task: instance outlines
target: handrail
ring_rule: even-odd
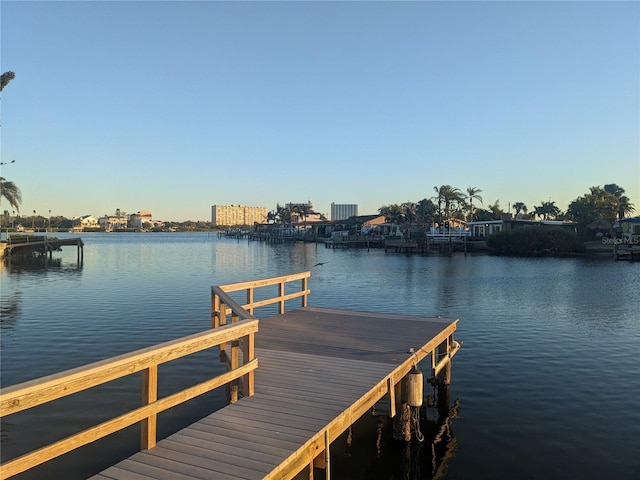
[[[226,325],[230,315],[232,324],[246,319],[253,318],[253,312],[257,308],[276,303],[279,303],[279,314],[284,313],[286,301],[302,297],[302,306],[306,307],[309,293],[308,282],[310,271],[300,273],[251,281],[240,282],[211,287],[211,325],[213,329]],[[244,358],[253,358],[255,348],[252,337],[244,341],[231,340],[220,345],[220,352],[226,360],[228,368],[232,370],[238,368],[241,352]],[[278,292],[276,296],[258,301],[254,300],[255,289],[278,285]],[[244,395],[252,395],[254,391],[254,373],[250,372],[242,378],[242,387]],[[298,280],[302,281],[300,291],[285,294],[285,284]],[[235,292],[246,290],[246,304],[242,305],[230,297],[229,293]],[[238,400],[239,382],[233,381],[230,387],[230,400],[232,404]]]
[[[142,389],[142,406],[117,417],[51,444],[3,463],[0,472],[0,479],[6,479],[138,422],[142,422],[141,449],[151,449],[156,443],[156,421],[159,413],[228,383],[233,383],[243,377],[252,379],[258,364],[254,351],[254,336],[258,329],[258,320],[228,297],[224,301],[242,315],[245,321],[220,327],[76,368],[1,389],[0,394],[0,416],[4,417],[138,372],[143,372]],[[163,398],[157,399],[158,365],[210,348],[231,342],[239,343],[240,338],[247,347],[244,351],[243,366],[236,361],[234,368],[227,372]],[[254,394],[252,389],[244,392],[247,396]]]
[[[218,326],[226,324],[228,313],[220,311],[220,307],[226,303],[221,300],[221,293],[229,293],[246,290],[246,303],[241,307],[251,314],[257,308],[272,304],[279,303],[278,313],[285,313],[285,305],[287,301],[297,298],[302,298],[302,307],[307,307],[307,298],[310,293],[308,286],[308,280],[311,274],[310,270],[300,273],[252,281],[240,282],[222,285],[217,287],[212,287],[211,310],[212,327],[215,328]],[[255,289],[274,285],[278,285],[278,295],[270,298],[258,301],[254,300]],[[285,284],[298,280],[302,281],[300,291],[289,293],[285,293]]]

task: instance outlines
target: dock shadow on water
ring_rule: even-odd
[[[50,270],[58,272],[71,274],[81,272],[83,268],[83,263],[71,263],[60,258],[43,255],[20,255],[22,256],[4,257],[0,260],[0,268],[4,269],[10,274],[16,274],[27,273],[33,275],[45,273]]]

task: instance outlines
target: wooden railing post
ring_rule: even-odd
[[[226,325],[227,323],[227,305],[223,302],[221,302],[219,306],[219,326]]]
[[[150,404],[157,400],[158,375],[158,365],[153,365],[142,372],[142,406]],[[154,412],[141,422],[141,450],[150,449],[156,445],[157,437],[157,414]]]
[[[236,370],[239,366],[239,340],[231,340],[230,370],[232,371]],[[231,382],[230,387],[230,397],[229,399],[230,403],[235,403],[238,399],[238,380],[236,379]]]
[[[252,333],[243,338],[242,346],[243,362],[245,365],[255,359],[255,335]],[[254,371],[251,371],[242,378],[242,386],[243,384],[242,392],[244,396],[250,396],[254,395],[255,387],[255,375]]]
[[[211,310],[211,328],[217,328],[220,326],[219,311],[220,305],[220,301],[219,297],[216,293],[212,291]]]
[[[254,314],[254,307],[252,306],[254,299],[254,290],[252,287],[248,287],[246,293],[246,304],[250,306],[247,309],[250,314]]]
[[[226,325],[226,304],[222,302],[219,302],[219,297],[218,300],[218,326]],[[219,345],[219,352],[222,354],[226,349],[226,343],[223,343]]]
[[[301,287],[303,292],[306,292],[308,288],[308,277],[306,277],[302,279],[302,283]],[[307,307],[307,294],[305,293],[302,298],[302,308]]]
[[[285,302],[284,298],[285,292],[285,282],[280,282],[282,283],[279,283],[278,291],[280,300],[279,305],[279,314],[284,314],[285,312]]]

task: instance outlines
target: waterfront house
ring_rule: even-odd
[[[561,227],[575,232],[578,226],[577,222],[553,220],[527,220],[518,218],[514,219],[509,215],[504,218],[499,220],[483,221],[477,221],[467,222],[467,227],[472,237],[479,238],[486,238],[493,234],[506,230],[528,226],[537,226],[543,228]]]
[[[116,230],[126,229],[128,220],[126,216],[118,215],[106,215],[99,218],[98,222],[102,230],[109,232]]]
[[[131,223],[134,229],[142,229],[146,227],[152,227],[153,225],[152,212],[145,210],[141,210],[131,215]]]
[[[489,221],[472,221],[467,223],[467,227],[472,237],[485,238],[495,233],[501,232],[504,227],[504,220],[491,220]]]
[[[334,231],[350,231],[354,234],[361,233],[365,234],[373,231],[375,227],[387,223],[384,215],[375,214],[377,215],[371,215],[353,216],[346,219],[332,221],[332,226]]]
[[[635,217],[624,218],[617,221],[613,226],[618,228],[624,236],[633,237],[640,236],[640,215]]]
[[[91,215],[84,215],[76,218],[77,222],[77,226],[79,226],[83,228],[94,228],[98,226],[98,220],[94,217]]]

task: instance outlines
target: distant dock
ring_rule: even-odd
[[[61,239],[44,235],[11,235],[3,245],[2,252],[3,256],[7,257],[18,256],[28,256],[39,255],[44,256],[48,255],[51,259],[53,251],[60,251],[63,246],[77,246],[77,252],[78,264],[83,263],[83,251],[84,243],[80,237],[69,238]]]
[[[613,249],[614,260],[640,261],[640,244],[630,242],[626,244],[614,244]]]

